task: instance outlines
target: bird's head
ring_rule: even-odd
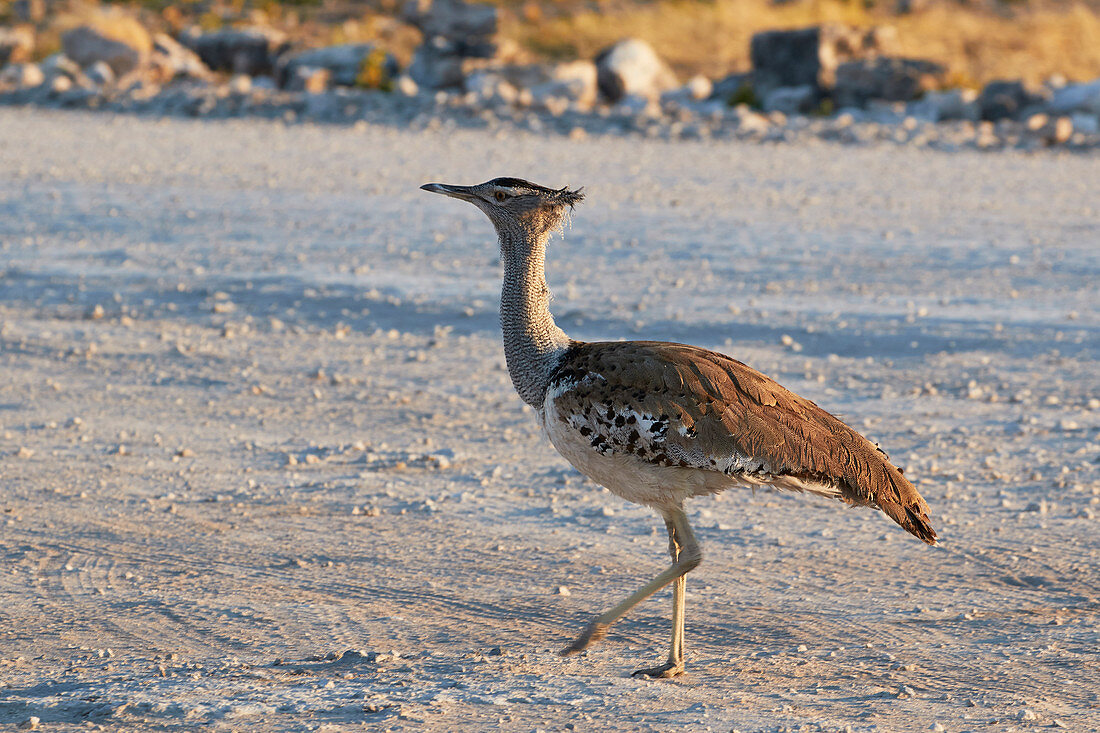
[[[571,190],[567,187],[551,189],[518,178],[496,178],[487,182],[471,186],[465,186],[431,183],[420,186],[423,190],[442,194],[472,203],[484,212],[493,223],[498,233],[511,235],[524,234],[541,237],[562,224],[566,214],[585,197],[581,189]]]

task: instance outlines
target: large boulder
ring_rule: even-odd
[[[916,100],[926,93],[941,87],[946,69],[941,64],[924,60],[897,58],[874,58],[851,61],[839,65],[836,70],[832,97],[837,107],[861,107],[871,100],[881,100],[895,102],[906,102]]]
[[[135,20],[124,17],[115,17],[107,21],[76,27],[62,35],[62,52],[70,59],[83,68],[88,68],[100,61],[106,63],[117,77],[130,72],[142,65],[152,47],[152,42],[147,32]]]
[[[1100,115],[1100,78],[1089,83],[1068,84],[1053,91],[1052,96],[1047,105],[1048,110],[1055,114],[1070,114],[1078,112],[1096,115]]]
[[[191,31],[180,36],[182,43],[195,52],[210,69],[252,76],[267,75],[273,72],[277,58],[287,49],[286,36],[282,32],[262,27],[223,29],[206,33]]]
[[[403,7],[403,19],[419,28],[425,39],[416,51],[407,73],[419,86],[431,89],[463,87],[465,60],[492,58],[498,49],[494,38],[498,24],[497,8],[487,5],[469,4],[460,0],[412,0]]]
[[[35,44],[35,34],[29,26],[18,26],[16,27],[0,27],[0,66],[9,63],[21,63],[29,61],[34,50]]]
[[[276,76],[281,86],[286,86],[290,79],[310,74],[298,75],[298,69],[322,69],[328,72],[329,83],[339,86],[355,86],[368,80],[364,77],[370,76],[373,67],[377,67],[375,74],[379,79],[377,86],[386,86],[395,79],[399,71],[396,59],[374,44],[362,43],[333,46],[286,55],[279,59]]]
[[[1041,91],[1029,89],[1023,82],[1016,80],[1000,80],[991,82],[984,87],[978,97],[977,102],[982,119],[992,121],[1004,119],[1018,119],[1045,102],[1048,95]]]
[[[407,72],[418,86],[428,89],[443,89],[463,86],[465,76],[463,66],[463,57],[456,46],[442,36],[437,36],[421,44],[416,50]]]
[[[821,92],[829,90],[834,86],[837,67],[847,61],[892,53],[896,46],[896,32],[889,27],[860,30],[837,24],[826,24],[801,29],[770,31],[755,34],[750,41],[750,54],[753,67],[753,82],[756,93],[762,98],[776,88],[810,85]]]
[[[450,40],[461,46],[468,57],[490,58],[496,50],[492,40],[498,28],[498,12],[495,6],[467,3],[462,0],[412,0],[403,7],[403,16],[405,20],[418,28],[426,38],[440,36]]]
[[[637,39],[628,39],[619,42],[599,53],[595,59],[598,87],[602,96],[610,102],[615,103],[630,95],[656,100],[663,92],[677,88],[679,83],[674,73],[647,42]]]

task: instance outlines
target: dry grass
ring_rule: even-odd
[[[1060,9],[1017,9],[1010,16],[954,5],[940,5],[918,14],[899,16],[867,8],[863,3],[834,0],[811,0],[774,6],[767,0],[715,0],[711,3],[688,0],[658,0],[610,13],[582,11],[567,17],[539,20],[507,12],[503,33],[538,55],[561,59],[593,56],[598,50],[624,37],[635,36],[648,40],[683,76],[700,73],[713,77],[749,68],[748,48],[751,35],[762,30],[799,27],[831,21],[860,26],[891,24],[899,30],[901,51],[906,55],[939,61],[949,67],[951,79],[960,86],[975,85],[997,78],[1020,78],[1037,83],[1056,73],[1077,80],[1100,78],[1100,15],[1082,4]]]

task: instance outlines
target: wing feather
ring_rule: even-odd
[[[701,348],[665,342],[602,342],[575,344],[550,382],[559,414],[598,451],[628,453],[659,465],[672,465],[722,472],[735,478],[796,488],[809,485],[829,487],[838,498],[850,503],[876,506],[909,532],[928,543],[935,543],[936,535],[928,520],[929,507],[914,487],[877,447],[836,417],[739,361]]]

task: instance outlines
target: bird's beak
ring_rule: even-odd
[[[467,201],[471,200],[474,196],[470,187],[466,186],[460,186],[437,183],[429,183],[421,186],[421,190],[437,193]]]

